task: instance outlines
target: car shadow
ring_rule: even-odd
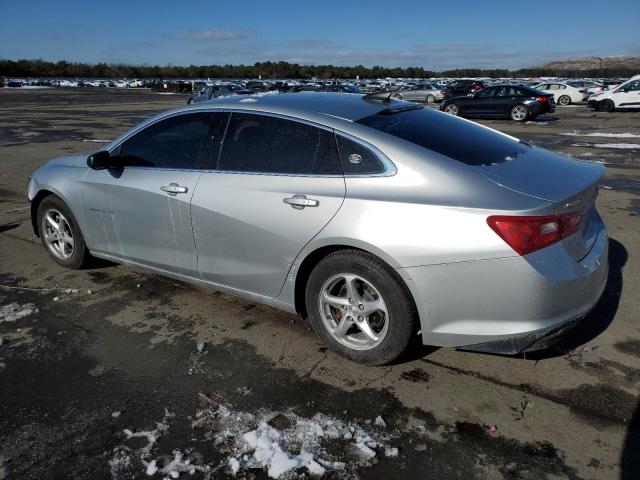
[[[19,223],[11,223],[0,225],[0,233],[3,233],[14,229],[20,226],[21,223],[17,222]]]
[[[620,463],[621,471],[620,480],[637,480],[640,476],[640,401],[639,401],[633,416],[628,426],[622,450]]]
[[[539,115],[528,121],[528,123],[542,123],[553,122],[557,121],[561,118],[556,116],[550,115],[546,115],[542,114],[544,115]]]

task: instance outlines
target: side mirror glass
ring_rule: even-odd
[[[109,152],[105,150],[99,151],[91,155],[87,159],[87,166],[95,170],[99,170],[112,168],[116,168],[121,166],[118,161],[118,157],[111,156]]]

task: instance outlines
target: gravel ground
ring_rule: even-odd
[[[640,112],[595,113],[582,106],[559,107],[555,113],[530,122],[488,121],[481,122],[549,149],[604,163],[608,169],[598,203],[610,233],[611,270],[607,289],[598,307],[553,350],[525,357],[505,357],[418,346],[393,366],[374,368],[352,364],[328,351],[302,319],[230,296],[106,263],[84,271],[68,271],[52,263],[31,230],[25,190],[28,175],[49,158],[73,152],[92,150],[152,113],[185,103],[185,97],[153,94],[149,91],[0,89],[0,478],[181,478],[266,478],[287,467],[280,452],[301,453],[288,477],[366,478],[640,479],[640,299],[637,295],[640,276]]]

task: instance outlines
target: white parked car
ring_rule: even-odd
[[[640,75],[636,75],[629,80],[616,87],[606,91],[592,95],[589,99],[588,105],[600,111],[608,112],[612,112],[617,109],[640,109]]]
[[[547,94],[553,94],[555,102],[560,105],[565,106],[574,103],[580,103],[586,101],[589,95],[585,88],[577,88],[572,86],[567,83],[555,82],[544,82],[533,87]]]
[[[586,80],[568,80],[564,83],[580,89],[585,89],[589,95],[596,93],[606,90],[606,88],[603,84],[592,81]]]

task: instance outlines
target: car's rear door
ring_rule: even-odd
[[[202,175],[192,200],[192,221],[198,256],[198,269],[201,277],[215,283],[265,296],[278,295],[294,260],[301,250],[331,219],[341,207],[345,194],[345,184],[332,130],[303,122],[272,115],[234,111],[230,116],[219,154],[210,158],[211,163]]]
[[[522,101],[521,91],[519,88],[511,86],[502,86],[497,88],[493,103],[489,113],[492,116],[498,116],[509,115],[511,108]]]
[[[87,220],[90,226],[92,250],[153,267],[186,274],[194,273],[196,269],[196,254],[190,218],[190,203],[196,184],[204,166],[208,144],[208,136],[212,113],[200,112],[177,114],[148,126],[125,141],[112,154],[119,155],[124,168],[104,170],[89,170],[84,178],[83,195]]]

